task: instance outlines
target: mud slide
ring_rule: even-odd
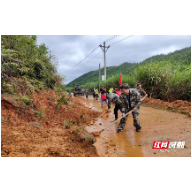
[[[141,106],[140,113],[139,117],[142,128],[141,132],[136,132],[133,124],[133,120],[132,115],[129,115],[124,131],[120,133],[116,133],[118,122],[112,125],[104,131],[102,132],[100,136],[96,137],[96,141],[95,145],[98,155],[104,157],[143,157],[141,156],[149,157],[166,156],[170,157],[174,156],[191,157],[191,118],[186,115],[178,113]],[[86,129],[88,132],[99,131],[106,127],[114,118],[113,112],[112,112],[105,115],[101,118],[96,121],[94,125],[87,126]],[[177,141],[185,141],[185,148],[174,148],[165,150],[156,149],[152,149],[154,141],[170,141],[168,142]],[[96,110],[100,109],[100,102],[95,100],[91,97],[88,99],[83,98],[79,99],[88,107],[95,106],[90,109],[92,110]],[[106,104],[103,106],[106,108]],[[119,112],[119,117],[121,115]]]
[[[54,91],[52,90],[48,92],[44,90],[36,90],[31,96],[33,99],[33,106],[27,106],[16,96],[4,94],[1,95],[1,156],[4,157],[94,157],[99,155],[96,152],[95,148],[92,144],[96,139],[84,129],[85,125],[92,122],[94,118],[99,116],[101,112],[94,111],[82,105],[78,100],[78,98],[73,98],[65,97],[71,102],[67,105],[61,104],[63,105],[58,106],[58,99],[64,95],[59,95]]]

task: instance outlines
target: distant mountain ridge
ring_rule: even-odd
[[[187,65],[190,63],[191,63],[191,47],[186,47],[186,48],[179,50],[177,50],[168,54],[163,54],[157,55],[150,57],[139,63],[130,63],[126,62],[117,66],[113,66],[107,67],[107,77],[110,77],[117,74],[128,74],[134,69],[140,65],[145,64],[151,63],[157,61],[164,61],[168,60],[171,62],[179,64],[177,63],[179,63]],[[91,71],[87,73],[82,75],[74,80],[67,84],[67,87],[73,87],[73,84],[77,82],[81,82],[82,84],[82,85],[90,82],[94,82],[98,81],[98,78],[99,70],[94,70],[96,71]],[[104,74],[104,68],[101,68],[101,75]]]

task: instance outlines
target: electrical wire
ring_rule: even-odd
[[[114,36],[104,42],[108,42],[121,35],[114,35]]]
[[[90,56],[88,55],[90,55],[95,51],[97,50],[99,46],[96,48],[90,53],[82,60],[68,71],[68,72],[72,71],[75,67],[79,65],[88,57]]]
[[[135,35],[131,35],[129,36],[128,36],[122,39],[111,44],[109,46],[116,44],[124,40],[133,36]]]
[[[99,52],[93,57],[81,66],[81,67],[88,63],[89,62],[102,52],[101,50],[100,52]]]
[[[111,40],[111,39],[115,37],[115,35],[113,35],[113,36],[106,40],[104,41],[107,42]]]
[[[68,72],[72,71],[75,67],[79,65],[88,57],[96,50],[98,50],[96,49],[100,46],[97,47],[92,51],[82,60],[70,69]],[[113,36],[109,38],[104,42],[108,42],[114,39],[115,38],[116,38],[121,35],[113,35]],[[110,46],[114,44],[118,43],[128,38],[134,36],[132,35],[130,36],[129,36],[125,38],[115,42],[111,44],[110,45]],[[84,66],[86,64],[98,55],[100,52],[98,54],[93,57],[87,62],[84,64],[82,65]]]
[[[74,68],[80,64],[89,56],[96,50],[99,46],[97,47],[91,52],[82,60],[74,66],[67,72],[69,72],[74,69]],[[113,36],[106,40],[105,42],[109,42],[110,41],[120,35],[113,35]]]

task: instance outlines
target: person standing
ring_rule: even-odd
[[[98,93],[99,95],[98,90],[96,87],[95,92],[95,97],[97,101],[98,99]]]
[[[113,122],[117,120],[118,118],[118,111],[120,108],[120,103],[119,96],[118,95],[114,93],[110,93],[102,92],[102,94],[106,94],[106,98],[108,99],[108,108],[110,111],[111,105],[111,103],[115,104],[114,112],[115,116],[115,120],[113,120]]]
[[[120,131],[124,130],[124,129],[128,115],[125,116],[125,114],[132,110],[133,110],[132,114],[133,118],[133,124],[136,128],[136,131],[140,133],[141,127],[139,120],[138,113],[139,115],[139,107],[141,103],[141,97],[139,92],[135,89],[129,89],[129,87],[125,85],[121,86],[121,88],[122,92],[119,97],[119,98],[121,102],[120,106],[120,110],[122,113],[122,117],[123,117],[120,122],[118,126],[118,130],[117,133],[122,132]]]
[[[86,98],[88,98],[89,90],[86,88],[85,90]]]
[[[109,93],[113,93],[113,88],[110,88],[109,91]]]
[[[143,89],[141,83],[138,83],[136,88],[138,92],[139,92],[142,97],[143,94],[144,97],[148,95],[147,94]]]
[[[101,107],[102,109],[103,105],[104,100],[108,106],[108,104],[106,95],[106,91],[102,90],[104,91],[101,91]]]
[[[92,90],[93,96],[94,99],[95,97],[95,86]]]
[[[131,87],[128,83],[129,82],[125,82],[127,83],[124,83],[124,85],[128,86],[129,90]]]
[[[104,89],[100,88],[99,93],[99,99],[101,99],[101,93],[103,90]]]
[[[120,86],[115,92],[115,94],[120,95],[121,93],[121,91]]]
[[[138,83],[136,89],[140,94],[142,100],[142,95],[144,95],[144,97],[143,98],[147,96],[147,94],[142,88],[142,87],[141,83]],[[138,112],[140,110],[140,106],[139,105]]]

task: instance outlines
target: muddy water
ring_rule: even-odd
[[[117,133],[117,129],[118,123],[116,123],[107,128],[108,123],[109,125],[114,118],[113,111],[104,115],[96,121],[94,125],[88,126],[86,127],[87,131],[91,132],[95,131],[99,131],[105,128],[105,131],[102,132],[100,136],[96,137],[96,141],[95,146],[99,155],[103,157],[131,157],[154,156],[191,156],[191,118],[185,115],[171,112],[163,110],[154,109],[149,107],[145,107],[141,106],[139,117],[142,128],[142,132],[136,132],[133,124],[133,120],[132,115],[129,115],[124,131],[120,133]],[[185,149],[174,149],[166,150],[152,149],[153,141],[185,141]],[[100,109],[100,101],[96,101],[90,96],[88,100],[83,97],[79,98],[85,106],[92,107],[90,110],[97,110],[104,111],[107,107],[106,103],[104,103],[104,107]],[[121,115],[119,111],[119,117]]]

